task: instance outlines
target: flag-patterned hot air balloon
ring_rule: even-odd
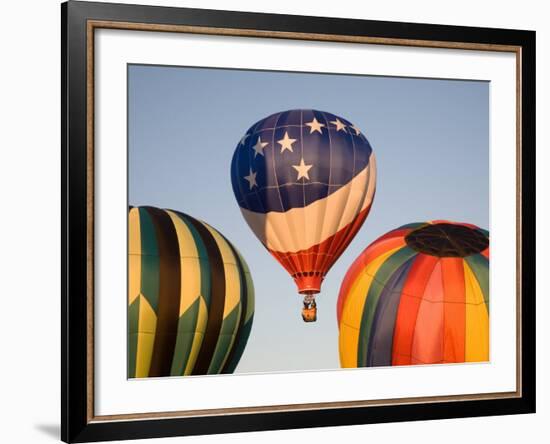
[[[133,207],[129,211],[128,342],[128,378],[232,373],[240,360],[251,330],[254,310],[254,288],[247,264],[233,245],[219,232],[207,224],[177,211],[146,207]]]
[[[376,170],[374,154],[368,141],[359,128],[347,120],[334,114],[308,109],[279,112],[261,120],[247,130],[234,151],[231,168],[231,177],[234,193],[243,215],[255,235],[293,278],[300,294],[304,295],[304,309],[302,313],[305,321],[316,320],[314,295],[320,292],[322,282],[326,274],[351,241],[367,217],[375,194]]]
[[[380,237],[364,250],[351,266],[341,286],[337,307],[340,361],[342,367],[358,367],[489,361],[489,232],[473,225],[446,221],[406,224]]]

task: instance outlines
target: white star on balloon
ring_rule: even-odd
[[[343,123],[342,123],[337,117],[335,121],[333,121],[329,122],[333,124],[336,126],[337,132],[341,130],[342,130],[345,132],[346,125]]]
[[[263,156],[265,156],[264,155],[263,151],[264,147],[268,145],[268,142],[263,142],[261,141],[261,137],[258,137],[258,139],[256,143],[253,147],[253,149],[255,152],[254,157],[255,157],[259,154]]]
[[[361,132],[358,127],[357,127],[354,125],[352,125],[351,128],[353,128],[355,130],[356,134],[357,135],[361,134]]]
[[[255,186],[257,186],[256,179],[257,172],[253,172],[251,168],[249,170],[249,174],[248,176],[244,176],[244,179],[248,181],[249,183],[249,190],[250,190]]]
[[[326,126],[326,125],[319,122],[318,122],[316,118],[314,116],[314,118],[311,122],[307,122],[306,125],[310,127],[310,134],[311,134],[316,131],[317,131],[321,134],[322,134],[322,130],[321,128]]]
[[[288,132],[285,131],[285,134],[283,139],[277,141],[281,146],[281,153],[282,153],[287,149],[292,152],[293,152],[292,144],[296,142],[297,139],[293,139],[289,137]]]
[[[310,180],[308,172],[312,167],[313,166],[312,164],[308,165],[305,164],[303,157],[302,157],[299,165],[292,165],[292,166],[298,173],[297,180],[304,178],[308,180]]]

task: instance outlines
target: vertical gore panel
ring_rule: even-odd
[[[159,287],[159,265],[158,246],[156,232],[153,221],[145,208],[136,208],[139,215],[140,241],[140,259],[139,276],[140,298],[138,318],[138,329],[136,359],[135,378],[149,377],[149,373],[156,329],[156,319],[158,307]],[[136,269],[129,270],[134,273]]]
[[[191,217],[187,216],[186,218],[193,226],[196,229],[205,245],[209,260],[211,276],[211,289],[209,310],[205,333],[201,348],[198,354],[192,374],[195,375],[202,375],[207,374],[210,364],[217,342],[223,318],[225,299],[225,274],[221,254],[214,238],[209,231],[203,224]]]
[[[148,301],[155,313],[157,312],[158,304],[159,278],[159,254],[155,228],[152,220],[145,208],[138,208],[140,216],[141,248],[141,292]]]
[[[130,211],[128,219],[128,299],[129,297],[128,303],[130,306],[141,293],[141,258],[142,254],[141,249],[141,240],[140,217],[138,208]]]
[[[367,366],[390,366],[392,362],[393,335],[395,327],[397,312],[404,284],[414,259],[415,258],[411,258],[400,267],[393,275],[390,280],[381,293],[380,298],[373,321],[372,334],[368,347],[367,360]]]
[[[245,281],[245,290],[243,303],[244,323],[239,327],[238,334],[238,341],[236,340],[233,347],[233,356],[231,361],[226,365],[225,372],[229,373],[233,373],[239,362],[245,349],[253,324],[253,320],[255,305],[254,285],[246,262],[237,250],[235,250],[238,256],[240,266],[242,267]]]
[[[226,281],[226,287],[224,311],[224,317],[228,315],[237,305],[240,305],[240,288],[241,284],[238,269],[237,258],[234,254],[233,251],[228,242],[220,233],[205,223],[203,223],[213,237],[217,244],[223,262]]]
[[[241,308],[240,317],[236,331],[236,336],[232,348],[229,352],[224,365],[220,372],[221,374],[232,373],[239,361],[244,350],[244,346],[247,342],[250,329],[247,332],[243,331],[243,326],[245,322],[247,313],[248,295],[249,289],[242,262],[242,258],[232,244],[226,240],[227,244],[233,253],[236,259],[237,267],[241,284],[240,287],[240,298]]]
[[[186,223],[177,214],[169,210],[165,210],[170,217],[174,225],[177,235],[179,247],[180,258],[180,270],[181,274],[180,283],[180,299],[179,316],[177,337],[172,361],[171,376],[179,376],[184,375],[195,337],[196,328],[199,309],[199,300],[201,292],[201,263],[194,236]]]
[[[409,272],[403,288],[402,295],[398,309],[394,333],[392,365],[411,365],[411,354],[413,338],[415,328],[421,299],[429,279],[439,258],[422,254],[419,254],[414,260],[413,264]]]
[[[444,353],[443,360],[445,363],[460,362],[464,362],[465,356],[465,329],[466,325],[465,312],[465,291],[463,258],[447,257],[441,259],[444,297]]]
[[[191,233],[198,257],[198,265],[200,269],[200,289],[193,337],[191,347],[184,370],[184,375],[192,375],[196,360],[202,345],[206,328],[211,297],[211,287],[212,283],[211,270],[207,250],[203,240],[193,224],[190,217],[182,213],[175,211],[174,213],[181,219]]]
[[[362,314],[359,336],[358,353],[358,366],[366,366],[367,362],[367,352],[368,346],[372,332],[372,324],[375,311],[379,301],[380,294],[394,272],[413,256],[417,254],[414,250],[407,246],[399,250],[388,258],[377,271],[374,277],[371,285],[368,291],[364,310]]]
[[[466,257],[465,260],[476,277],[482,291],[487,311],[488,314],[489,312],[489,260],[481,254],[477,254],[470,256]]]
[[[466,317],[465,362],[477,362],[489,360],[489,316],[485,304],[482,291],[476,277],[468,265],[466,261],[463,262],[465,279],[466,305]]]
[[[127,374],[128,378],[134,378],[136,374],[136,360],[139,331],[138,333],[139,317],[139,313],[140,297],[138,297],[129,305],[128,310],[128,361]]]
[[[180,317],[178,324],[178,331],[174,354],[171,371],[171,376],[179,376],[184,375],[195,337],[195,334],[198,316],[200,300],[200,295],[185,312]]]
[[[168,214],[161,210],[150,207],[145,207],[153,220],[157,236],[159,255],[159,298],[157,314],[157,329],[153,349],[153,353],[149,377],[169,376],[175,347],[179,316],[180,298],[180,264],[178,240],[174,226]]]
[[[140,222],[139,210],[130,208],[128,218],[128,296],[127,329],[128,333],[127,342],[127,375],[129,379],[135,377],[139,321],[139,305],[141,286],[141,245]]]
[[[224,319],[222,325],[218,339],[215,351],[211,360],[210,366],[208,370],[208,374],[220,374],[226,361],[228,355],[232,347],[233,347],[236,333],[236,327],[237,327],[240,315],[240,306],[236,306]]]
[[[139,378],[148,377],[150,369],[157,323],[157,319],[156,314],[146,298],[140,295],[138,329],[137,356],[135,377]]]
[[[184,375],[192,375],[199,352],[201,350],[207,324],[208,316],[208,306],[204,298],[201,296],[198,301],[198,312],[197,316],[194,336],[190,352],[184,371]]]
[[[214,238],[218,246],[224,264],[225,282],[225,296],[223,318],[217,343],[208,370],[208,374],[219,374],[233,345],[241,313],[241,308],[242,288],[244,284],[239,273],[238,259],[228,241],[219,233],[211,227],[206,224],[204,224]]]
[[[411,355],[411,364],[430,364],[443,362],[443,329],[444,323],[443,284],[441,266],[441,260],[435,266],[426,287],[418,311],[417,320],[414,331]]]
[[[171,210],[173,212],[183,221],[191,234],[194,242],[200,263],[200,272],[201,276],[200,289],[200,293],[208,307],[210,301],[211,287],[211,272],[209,262],[209,258],[207,250],[201,235],[193,223],[194,219],[189,216],[177,211]]]

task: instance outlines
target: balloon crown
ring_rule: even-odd
[[[409,233],[405,238],[407,245],[418,252],[439,257],[464,257],[479,253],[486,249],[489,245],[489,238],[476,229],[462,225],[446,223],[436,223],[419,228]]]

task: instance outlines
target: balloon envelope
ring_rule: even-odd
[[[136,207],[129,210],[128,343],[128,378],[229,373],[234,371],[244,350],[252,325],[254,310],[254,290],[247,264],[232,244],[213,228],[206,224],[180,212],[149,207]]]
[[[235,149],[231,167],[231,177],[234,193],[245,219],[256,236],[294,279],[300,293],[309,294],[318,293],[325,275],[353,238],[368,215],[375,193],[376,171],[374,155],[368,141],[360,129],[347,120],[334,114],[308,109],[276,113],[261,120],[248,129]]]
[[[441,221],[405,225],[382,236],[366,248],[350,267],[342,283],[337,304],[340,360],[342,367],[354,367],[487,361],[489,357],[489,233],[473,225]]]

